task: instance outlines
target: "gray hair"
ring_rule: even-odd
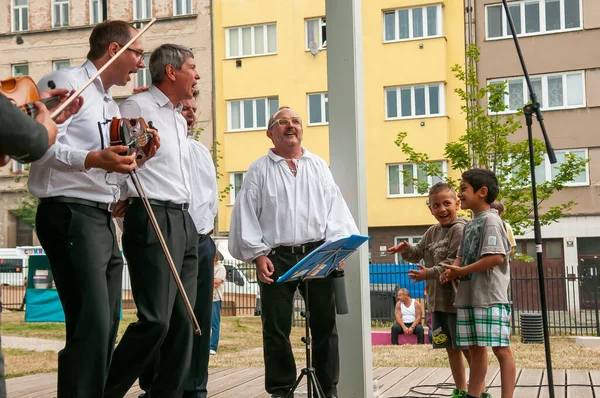
[[[175,44],[163,44],[154,50],[151,55],[149,69],[150,69],[152,84],[156,85],[162,83],[166,78],[166,73],[165,69],[167,65],[171,65],[176,69],[181,70],[185,62],[189,57],[194,58],[193,52],[189,48]]]
[[[398,291],[398,292],[403,294],[408,297],[410,297],[410,293],[408,289],[404,288],[400,288]]]
[[[283,110],[287,109],[291,110],[295,112],[293,109],[288,106],[281,106],[269,119],[267,126],[267,131],[269,131],[271,129],[272,125],[276,119],[276,116]],[[303,120],[298,116],[301,121]]]

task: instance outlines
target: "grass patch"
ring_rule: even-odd
[[[11,378],[40,373],[53,372],[57,371],[58,366],[57,362],[58,354],[50,351],[48,352],[39,352],[16,349],[2,349],[5,360],[5,366],[6,378]]]

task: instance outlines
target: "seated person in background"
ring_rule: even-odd
[[[421,304],[414,299],[410,299],[410,294],[408,290],[403,288],[398,291],[398,301],[395,308],[395,315],[396,323],[392,326],[391,333],[392,345],[398,345],[398,334],[415,334],[417,337],[417,344],[424,344],[424,330],[421,324],[422,314],[422,309]]]

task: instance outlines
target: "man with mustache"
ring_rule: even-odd
[[[286,397],[296,380],[296,366],[289,338],[291,330],[294,294],[298,286],[304,298],[306,294],[303,283],[273,283],[281,276],[322,243],[358,233],[358,229],[325,161],[302,146],[303,131],[301,119],[295,111],[283,106],[269,119],[267,134],[274,144],[266,156],[261,157],[250,166],[236,199],[230,225],[229,250],[236,259],[255,264],[261,291],[264,357],[266,390],[274,398]],[[310,281],[309,302],[314,366],[318,380],[327,398],[337,397],[337,385],[339,378],[339,353],[333,285],[331,277]]]

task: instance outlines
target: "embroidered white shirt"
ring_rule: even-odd
[[[192,167],[191,178],[191,192],[192,190],[189,212],[195,224],[197,230],[199,234],[206,234],[213,230],[215,217],[216,217],[218,205],[218,190],[217,185],[216,172],[212,157],[208,149],[202,144],[189,136],[188,138],[190,146],[190,159]]]

